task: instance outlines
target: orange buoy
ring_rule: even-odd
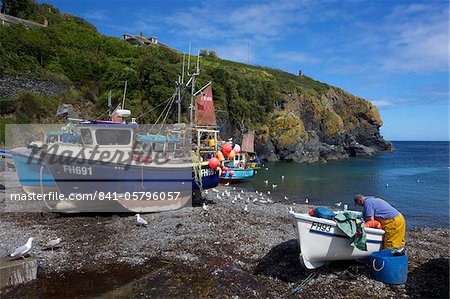
[[[220,163],[219,159],[218,159],[214,157],[212,158],[210,158],[208,164],[212,169],[216,169],[220,164]]]
[[[380,222],[376,220],[371,220],[366,222],[365,222],[364,226],[367,228],[371,228],[382,229],[382,226]]]
[[[225,158],[222,152],[220,151],[219,150],[216,154],[217,159],[218,158],[220,162],[225,160]]]
[[[233,158],[234,160],[235,154],[234,150],[231,150],[228,155],[228,158],[232,160]]]
[[[228,155],[231,151],[232,150],[232,146],[230,144],[226,143],[222,146],[221,150],[222,152],[225,156],[229,156]]]

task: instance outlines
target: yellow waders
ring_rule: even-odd
[[[384,240],[384,249],[390,249],[398,247],[405,247],[405,241],[406,223],[403,216],[400,212],[399,214],[393,218],[387,219],[377,219],[382,225],[385,231]]]

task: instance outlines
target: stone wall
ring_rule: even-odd
[[[50,96],[54,96],[62,92],[66,92],[70,90],[71,86],[66,84],[53,82],[35,78],[29,78],[25,77],[6,74],[0,74],[0,99],[9,99],[13,98],[22,92],[27,91],[34,93],[42,94],[46,94]]]

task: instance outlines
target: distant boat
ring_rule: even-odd
[[[241,154],[245,155],[246,165],[255,170],[262,168],[261,167],[261,162],[254,148],[254,136],[255,138],[254,132],[248,132],[244,134],[243,133],[243,137],[241,149]]]
[[[242,144],[239,153],[235,154],[233,160],[229,161],[224,161],[222,166],[228,167],[227,171],[223,172],[220,177],[220,183],[234,183],[241,182],[245,180],[250,179],[255,173],[255,169],[259,169],[261,164],[259,158],[258,158],[254,149],[254,132],[248,132],[243,135]]]

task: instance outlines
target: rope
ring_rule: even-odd
[[[295,288],[290,292],[289,296],[293,295],[298,292],[302,290],[303,288],[304,287],[313,279],[316,274],[316,272],[314,272],[310,274],[305,279],[301,281],[300,285]]]
[[[152,126],[149,131],[150,132],[152,131],[154,127],[158,122],[167,109],[171,106],[170,105],[176,94],[176,92],[171,96],[173,97],[169,98],[167,105],[166,105],[161,113],[158,118]]]
[[[170,109],[167,109],[166,114],[161,124],[160,128],[158,132],[158,136],[159,135],[166,120],[170,111]],[[169,102],[168,107],[169,107],[174,103],[176,94],[175,92],[172,97],[172,100]]]
[[[159,104],[155,107],[150,109],[142,114],[138,117],[135,119],[139,119],[145,115],[155,110],[164,104],[171,100],[172,97]]]
[[[196,154],[195,151],[192,151],[193,168],[194,174],[194,179],[197,185],[199,186],[200,192],[203,192],[202,180],[201,175],[201,163]]]

